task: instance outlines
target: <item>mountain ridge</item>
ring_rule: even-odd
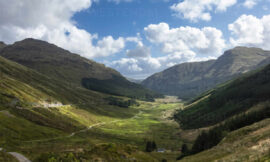
[[[162,93],[170,95],[176,95],[183,99],[188,100],[214,87],[219,84],[234,78],[240,75],[249,71],[265,65],[270,62],[266,61],[270,56],[270,51],[266,51],[258,48],[238,47],[234,47],[236,48],[223,52],[225,53],[216,60],[212,60],[200,62],[183,63],[178,65],[176,65],[161,72],[155,74],[149,77],[142,82],[142,85],[148,88],[156,91]]]

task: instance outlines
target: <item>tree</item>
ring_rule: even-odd
[[[155,141],[150,142],[152,141],[147,141],[146,148],[146,152],[151,152],[157,149],[157,145],[156,145]]]
[[[188,148],[186,144],[183,144],[182,147],[181,152],[182,150],[182,154],[188,154],[189,152]]]
[[[149,141],[147,141],[146,148],[146,152],[152,152],[152,143]]]
[[[152,141],[152,151],[156,150],[157,148],[155,141]]]

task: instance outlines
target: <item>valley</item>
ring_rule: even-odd
[[[33,39],[27,39],[3,47],[0,52],[0,161],[22,161],[28,159],[34,162],[56,162],[60,161],[71,162],[106,161],[110,162],[127,161],[138,161],[142,162],[157,161],[186,161],[205,162],[218,160],[231,161],[239,159],[243,161],[257,161],[269,159],[269,127],[270,65],[267,65],[269,52],[259,49],[239,47],[228,51],[216,61],[180,64],[166,71],[166,78],[175,85],[171,88],[180,93],[187,93],[178,89],[177,82],[170,78],[175,76],[170,71],[176,68],[176,73],[184,77],[185,83],[189,84],[189,80],[202,79],[196,75],[208,75],[209,69],[212,65],[221,66],[219,71],[213,70],[210,78],[215,79],[219,76],[224,79],[219,80],[206,89],[200,89],[195,83],[192,87],[199,88],[202,93],[194,91],[187,86],[183,87],[196,96],[179,99],[179,96],[168,96],[148,89],[142,85],[131,82],[115,70],[98,63],[79,56],[47,42]],[[243,64],[238,66],[238,61],[251,63],[247,66]],[[227,71],[228,76],[224,78],[222,71]],[[158,77],[156,82],[162,84],[163,80]],[[255,53],[258,55],[256,60],[251,56]],[[227,66],[232,67],[232,71],[228,70]],[[195,73],[188,75],[188,71]],[[223,84],[218,84],[221,80]]]
[[[0,162],[270,162],[270,0],[92,0],[0,0]]]
[[[122,156],[128,156],[128,158],[159,160],[165,158],[173,162],[179,154],[179,150],[183,142],[178,139],[180,131],[178,124],[170,119],[172,112],[183,106],[182,103],[177,102],[169,103],[161,101],[157,101],[152,103],[140,101],[140,106],[134,106],[130,107],[130,116],[124,119],[121,117],[108,118],[104,121],[105,118],[96,116],[96,120],[103,121],[89,125],[82,120],[86,120],[87,114],[79,114],[80,110],[75,113],[76,110],[70,106],[65,106],[54,108],[47,108],[50,109],[58,109],[57,111],[67,112],[67,111],[71,112],[68,116],[72,119],[85,124],[86,128],[68,134],[60,132],[54,131],[54,137],[46,138],[47,135],[41,136],[33,140],[8,139],[6,136],[6,141],[0,144],[9,152],[18,152],[24,155],[33,161],[37,160],[39,156],[53,152],[54,156],[65,156],[62,154],[75,153],[74,157],[79,159],[85,156],[89,156],[94,159],[103,158],[105,153],[111,156],[111,155],[116,154],[114,158],[118,158]],[[144,153],[147,141],[155,141],[158,148],[164,148],[167,153],[152,153],[148,154]],[[5,122],[7,123],[11,120],[18,120],[16,116],[12,117],[7,117]],[[104,152],[90,153],[91,151],[95,151],[95,149],[105,149]],[[75,117],[76,114],[85,116],[79,119]],[[169,113],[169,115],[165,118],[161,115]],[[131,149],[130,155],[126,151],[126,149]],[[34,136],[35,132],[27,133]],[[9,144],[10,140],[12,140],[12,145]],[[24,130],[28,128],[20,128]],[[105,146],[110,148],[103,148]]]

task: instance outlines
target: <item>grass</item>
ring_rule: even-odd
[[[23,126],[26,130],[31,131],[22,133],[33,136],[34,137],[23,137],[13,142],[5,139],[6,142],[5,147],[10,150],[19,152],[33,160],[38,159],[41,155],[53,153],[56,156],[64,156],[69,152],[75,153],[75,156],[80,157],[85,156],[89,158],[107,158],[110,152],[104,150],[104,154],[99,151],[92,151],[104,149],[103,145],[100,149],[99,146],[102,144],[114,144],[119,152],[112,151],[111,154],[116,157],[124,154],[126,155],[127,146],[132,147],[134,151],[126,157],[141,159],[161,160],[165,157],[173,162],[179,153],[179,148],[181,148],[182,142],[178,137],[178,133],[181,131],[178,126],[178,124],[164,117],[176,109],[180,108],[183,104],[179,103],[166,103],[168,104],[157,102],[152,103],[146,102],[140,102],[140,106],[133,106],[127,109],[128,115],[124,119],[120,113],[119,117],[110,117],[93,114],[86,110],[77,108],[71,105],[60,107],[58,108],[38,110],[40,112],[44,115],[44,110],[49,111],[56,112],[75,121],[80,125],[84,127],[95,124],[93,123],[105,122],[105,124],[93,128],[87,131],[79,133],[72,137],[68,137],[68,131],[49,128],[50,126],[36,126],[36,123],[30,122],[17,116],[13,119],[7,118],[7,120],[16,120],[11,123],[27,123],[32,127],[37,129],[33,135],[33,129]],[[152,140],[156,141],[158,148],[164,148],[171,151],[170,153],[158,154],[153,153],[149,154],[144,152],[147,140]],[[42,129],[45,131],[43,135],[38,136]],[[3,121],[10,126],[14,124]],[[83,150],[83,153],[78,153],[78,150]],[[9,139],[16,138],[16,134]],[[31,141],[31,139],[41,139],[39,140],[35,140]],[[51,136],[45,134],[46,131]],[[17,120],[24,120],[19,122],[17,122]],[[66,123],[64,119],[62,123]],[[52,118],[53,120],[57,121],[56,119]]]
[[[18,162],[13,156],[5,152],[1,151],[0,152],[0,161],[3,162]]]
[[[269,138],[270,134],[270,119],[266,119],[261,121],[240,129],[232,132],[227,135],[220,144],[213,148],[209,150],[204,151],[195,155],[186,157],[182,161],[194,162],[207,161],[213,161],[217,160],[224,161],[265,161],[270,160],[270,142]]]
[[[178,150],[181,146],[182,142],[180,140],[178,141],[176,134],[180,131],[177,124],[169,121],[166,121],[159,116],[164,112],[181,107],[179,104],[166,104],[162,105],[154,104],[143,104],[137,108],[141,113],[137,117],[126,120],[124,120],[111,124],[105,125],[104,127],[98,128],[94,132],[100,132],[103,134],[109,134],[121,139],[126,139],[131,142],[135,143],[139,143],[142,150],[145,148],[145,141],[148,140],[152,141],[152,140],[156,141],[157,145],[161,148],[165,148],[168,150]]]
[[[37,125],[23,118],[6,116],[5,114],[0,113],[0,141],[0,145],[3,146],[7,146],[7,147],[15,145],[20,141],[27,140],[31,140],[43,138],[51,138],[56,137],[60,135],[64,135],[64,133],[59,130],[54,129]]]

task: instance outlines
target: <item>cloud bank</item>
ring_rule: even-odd
[[[231,24],[228,25],[228,27],[231,32],[230,42],[232,46],[248,46],[259,47],[265,49],[270,50],[270,15],[266,15],[261,18],[258,18],[252,15],[241,15],[236,21]]]
[[[16,41],[31,37],[32,38],[41,39],[57,45],[61,47],[80,54],[85,57],[89,58],[102,57],[112,55],[122,50],[125,46],[125,39],[120,37],[120,38],[115,39],[111,36],[109,36],[99,39],[97,34],[92,34],[83,29],[76,28],[76,22],[72,21],[72,16],[76,13],[91,7],[93,1],[89,0],[41,0],[37,1],[29,0],[11,0],[7,1],[0,1],[1,10],[0,11],[0,40],[3,40],[7,43],[12,43]],[[97,40],[97,44],[93,44],[93,40]]]

